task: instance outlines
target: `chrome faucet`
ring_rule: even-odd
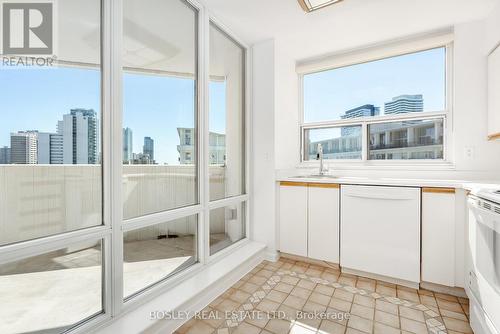
[[[328,170],[328,169],[324,167],[323,156],[323,148],[321,143],[318,143],[317,148],[317,161],[318,159],[320,163],[319,168],[319,175],[325,175],[325,174]]]

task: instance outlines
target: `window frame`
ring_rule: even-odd
[[[116,319],[146,303],[205,269],[209,265],[233,253],[250,242],[251,184],[250,156],[252,139],[251,94],[252,59],[249,45],[211,13],[200,0],[180,0],[193,7],[197,12],[197,55],[196,114],[197,134],[196,139],[198,147],[197,152],[197,203],[189,206],[171,209],[134,218],[123,220],[122,198],[123,148],[123,70],[123,4],[124,0],[101,0],[100,40],[101,52],[101,139],[100,143],[102,151],[102,224],[100,225],[0,246],[0,264],[38,255],[83,241],[92,240],[102,240],[102,290],[103,312],[76,325],[63,333],[85,333],[106,326]],[[209,27],[210,21],[243,48],[244,54],[243,128],[244,132],[244,189],[241,195],[210,201],[209,192],[209,169],[210,163],[208,115],[209,109]],[[193,215],[198,216],[197,245],[197,263],[147,287],[125,299],[123,295],[123,233]],[[210,210],[243,202],[245,206],[245,237],[211,256],[209,250],[209,218]]]
[[[333,165],[337,168],[377,168],[384,167],[407,168],[413,166],[417,168],[428,166],[432,168],[454,168],[453,145],[453,36],[451,32],[445,31],[400,41],[390,42],[378,47],[370,47],[341,53],[331,56],[298,62],[297,67],[299,94],[299,120],[298,124],[299,136],[299,166],[306,167],[315,167],[320,163],[315,160],[306,160],[305,154],[306,146],[305,131],[311,129],[358,125],[362,127],[362,150],[361,159],[325,159],[324,164]],[[304,79],[306,75],[369,62],[430,50],[439,48],[445,48],[445,109],[406,114],[384,115],[351,119],[344,119],[313,122],[305,122],[304,103]],[[426,120],[429,119],[443,119],[443,159],[424,159],[370,160],[368,156],[369,150],[369,140],[368,125],[410,120]]]

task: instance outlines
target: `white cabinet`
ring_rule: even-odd
[[[441,188],[422,188],[422,281],[432,283],[453,287],[455,286],[455,251],[456,247],[455,218],[455,189]]]
[[[492,140],[495,139],[500,139],[500,47],[498,47],[488,56],[488,139]]]
[[[308,186],[308,257],[314,259],[335,263],[339,263],[339,185],[335,184],[318,184],[310,183]]]
[[[345,269],[355,272],[363,272],[403,280],[414,284],[420,282],[420,188],[368,186],[342,186],[341,205],[341,252],[340,265]]]
[[[328,262],[339,263],[339,184],[329,184],[290,182],[280,182],[279,213],[280,219],[279,230],[279,250],[282,252]]]
[[[307,257],[307,207],[308,197],[307,199],[308,190],[307,183],[287,182],[281,182],[279,198],[280,205],[279,212],[280,221],[279,232],[279,239],[280,251],[286,253]]]

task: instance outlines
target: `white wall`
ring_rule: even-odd
[[[274,218],[275,214],[275,156],[274,152],[275,128],[274,120],[275,108],[275,93],[274,50],[274,40],[260,42],[252,47],[253,71],[252,75],[253,83],[252,89],[253,97],[252,115],[253,133],[252,139],[253,149],[251,162],[252,182],[251,239],[267,244],[269,253],[275,252],[276,226]]]
[[[420,177],[424,176],[432,177],[487,179],[498,178],[497,174],[500,169],[500,143],[486,141],[487,87],[487,52],[499,39],[500,31],[499,14],[500,10],[499,5],[490,18],[455,25],[454,76],[454,105],[453,118],[455,171],[430,171],[424,172],[420,170],[409,171],[401,170],[393,170],[389,172],[391,176]],[[337,45],[325,45],[325,41],[318,46],[314,46],[314,42],[310,41],[299,50],[297,41],[281,39],[275,41],[276,87],[276,113],[275,117],[276,151],[276,166],[278,170],[287,170],[297,167],[300,161],[300,146],[298,122],[298,113],[299,96],[298,77],[295,71],[296,61],[302,60],[301,56],[314,57],[311,52],[324,50],[329,46],[333,52]],[[342,175],[357,174],[367,174],[366,170],[350,171],[342,170]],[[467,157],[464,153],[467,148],[473,148],[473,157]],[[373,171],[374,174],[386,175],[388,170]],[[390,36],[387,32],[388,39],[401,38],[405,35]],[[363,45],[352,45],[347,48],[363,47]]]

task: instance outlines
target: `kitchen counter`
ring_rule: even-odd
[[[299,182],[310,183],[323,183],[340,184],[363,185],[403,186],[408,187],[427,187],[450,188],[463,189],[471,191],[473,193],[481,188],[493,188],[500,189],[500,181],[494,182],[483,182],[460,180],[425,179],[403,178],[392,178],[348,177],[318,177],[305,175],[303,176],[278,177],[277,181]]]

